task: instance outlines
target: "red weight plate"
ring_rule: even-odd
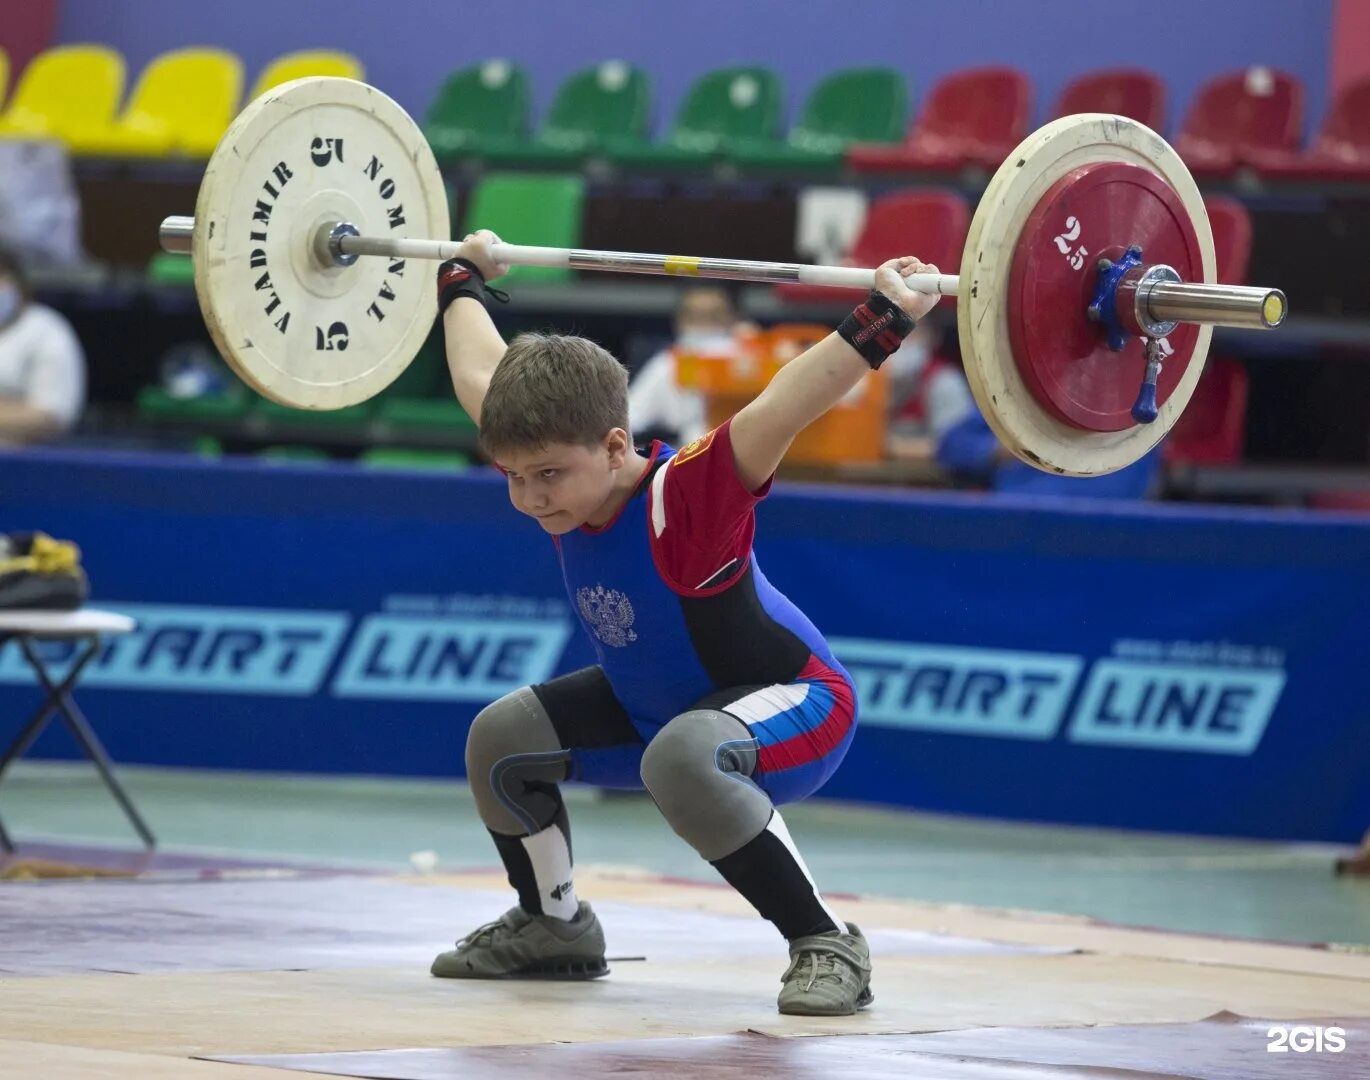
[[[1017,369],[1039,403],[1061,421],[1086,431],[1117,432],[1136,426],[1130,414],[1146,369],[1142,341],[1134,336],[1120,353],[1109,350],[1102,327],[1085,316],[1097,280],[1097,261],[1102,257],[1116,259],[1127,246],[1141,246],[1144,265],[1163,263],[1172,266],[1184,281],[1203,281],[1202,256],[1196,230],[1179,196],[1161,176],[1140,165],[1098,161],[1070,171],[1048,190],[1028,217],[1015,248],[1009,282],[1008,326]],[[1157,389],[1158,404],[1166,402],[1179,383],[1194,351],[1200,328],[1182,323],[1166,340],[1173,353],[1164,362]]]

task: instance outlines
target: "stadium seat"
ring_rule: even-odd
[[[158,251],[151,258],[147,267],[147,278],[150,284],[170,286],[188,286],[194,283],[194,268],[192,259],[186,254]]]
[[[370,400],[344,408],[331,410],[299,409],[281,404],[261,397],[250,410],[251,419],[277,425],[341,428],[365,425],[371,420],[376,410],[376,401]]]
[[[1228,196],[1206,196],[1204,201],[1213,233],[1217,279],[1221,284],[1245,285],[1252,246],[1252,227],[1249,213],[1241,202]]]
[[[558,247],[574,247],[579,243],[585,187],[585,181],[578,175],[495,173],[486,176],[474,187],[466,213],[463,232],[489,228],[509,243]],[[514,282],[534,281],[565,281],[571,272],[564,268],[515,266],[503,280]]]
[[[776,72],[763,66],[721,68],[703,75],[689,90],[667,138],[655,144],[634,140],[611,141],[608,155],[621,166],[654,168],[695,166],[711,162],[734,145],[747,141],[776,141],[779,129],[781,100],[781,79]]]
[[[1072,80],[1062,92],[1050,113],[1053,119],[1075,114],[1096,112],[1120,115],[1131,118],[1159,132],[1163,131],[1165,120],[1165,88],[1161,79],[1154,73],[1140,69],[1112,68],[1089,73]]]
[[[1330,490],[1332,491],[1315,492],[1309,496],[1308,505],[1314,509],[1360,513],[1370,513],[1370,491],[1360,490]]]
[[[327,451],[319,447],[294,444],[281,444],[262,448],[256,452],[255,458],[268,464],[306,464],[327,462],[331,459]]]
[[[435,329],[425,341],[413,359],[388,387],[379,392],[376,399],[382,402],[398,398],[415,399],[427,399],[436,397],[451,398],[452,389],[444,352],[444,339],[440,328],[435,325]]]
[[[527,137],[529,108],[528,76],[523,68],[500,58],[453,72],[445,81],[428,111],[424,132],[436,156],[442,162],[467,154],[479,154],[486,141],[492,139],[521,140]]]
[[[1241,362],[1231,358],[1210,356],[1193,394],[1183,413],[1168,435],[1164,451],[1165,460],[1171,464],[1231,465],[1242,461],[1249,385],[1247,373]]]
[[[138,80],[128,104],[120,116],[108,124],[93,128],[83,136],[82,153],[121,157],[163,157],[178,154],[207,159],[238,109],[243,83],[242,63],[235,54],[215,48],[187,48],[163,54],[150,61]]]
[[[451,434],[475,440],[475,424],[452,395],[452,382],[447,370],[447,358],[444,354],[443,334],[434,332],[423,344],[410,366],[378,395],[375,414],[386,436],[403,436],[407,434]]]
[[[444,399],[419,399],[399,398],[380,402],[378,417],[387,432],[398,434],[430,433],[444,433],[474,437],[476,433],[476,425],[457,400],[449,396]]]
[[[640,140],[646,135],[650,108],[649,79],[643,70],[620,60],[609,60],[574,73],[559,87],[546,121],[533,139],[491,139],[486,142],[482,156],[493,163],[545,166],[571,166],[592,153],[603,151],[608,140]]]
[[[1252,151],[1251,163],[1261,174],[1277,178],[1324,180],[1370,180],[1370,78],[1365,78],[1343,88],[1337,95],[1326,115],[1322,126],[1305,154],[1288,150],[1268,150]]]
[[[874,267],[891,258],[908,254],[916,236],[917,256],[947,273],[958,273],[970,218],[969,206],[963,196],[953,191],[919,190],[884,196],[872,202],[861,233],[842,263],[852,266]],[[788,283],[775,286],[776,295],[783,301],[792,304],[835,302],[847,297],[859,297],[864,290],[835,289],[830,287]]]
[[[1213,78],[1201,87],[1184,120],[1174,146],[1194,174],[1202,176],[1227,176],[1240,167],[1254,165],[1269,152],[1292,152],[1298,149],[1303,119],[1303,86],[1294,76],[1264,67],[1253,67],[1246,70]]]
[[[311,76],[329,76],[364,80],[365,68],[359,59],[345,52],[321,49],[298,51],[282,55],[271,62],[260,74],[251,92],[249,99],[254,99],[273,87],[295,79]]]
[[[1232,465],[1242,461],[1249,385],[1248,374],[1240,361],[1227,357],[1210,355],[1189,403],[1167,438],[1164,452],[1165,460],[1172,464]],[[1207,196],[1205,205],[1213,231],[1218,282],[1239,285],[1245,283],[1251,253],[1252,229],[1249,215],[1243,204],[1227,196]]]
[[[453,451],[422,450],[399,448],[378,447],[367,450],[358,457],[359,464],[374,469],[395,469],[419,471],[451,472],[464,470],[470,466],[470,458],[465,454]]]
[[[252,403],[252,396],[244,386],[234,385],[224,392],[190,397],[176,397],[160,386],[146,386],[139,391],[136,401],[136,413],[141,420],[158,422],[171,421],[232,421],[244,419]]]
[[[842,69],[827,76],[811,91],[798,120],[783,142],[745,140],[728,153],[729,158],[742,167],[767,169],[804,168],[836,169],[841,165],[845,151],[853,143],[895,143],[901,135],[907,115],[908,89],[903,75],[888,67]]]
[[[847,152],[847,162],[860,172],[957,171],[971,165],[995,170],[1026,134],[1032,107],[1032,88],[1027,76],[1014,68],[997,66],[970,69],[947,76],[935,85],[923,110],[900,146],[854,145]]]
[[[78,153],[84,149],[84,139],[90,133],[108,125],[117,111],[124,89],[125,67],[122,55],[103,45],[70,45],[53,48],[36,56],[23,71],[8,107],[0,118],[0,137],[28,139],[57,139]]]
[[[0,104],[3,104],[9,89],[10,62],[8,53],[2,48],[0,48]]]

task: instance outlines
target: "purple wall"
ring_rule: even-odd
[[[134,72],[159,51],[190,44],[218,44],[237,50],[253,78],[269,58],[296,48],[328,46],[355,52],[368,66],[368,79],[420,116],[446,72],[471,62],[502,55],[527,66],[535,77],[535,119],[540,119],[558,82],[573,70],[600,59],[617,57],[641,64],[654,75],[657,129],[668,121],[692,78],[711,67],[740,62],[765,62],[783,73],[792,112],[820,76],[840,66],[890,64],[909,74],[916,103],[935,79],[958,68],[985,63],[1012,63],[1026,70],[1038,88],[1037,120],[1070,76],[1098,67],[1135,64],[1160,72],[1171,88],[1169,133],[1205,76],[1258,62],[1289,70],[1306,82],[1309,125],[1321,119],[1329,77],[1332,0],[1152,0],[1145,4],[1111,4],[1112,19],[1101,18],[1083,0],[950,0],[924,5],[914,0],[586,0],[496,0],[487,4],[455,0],[333,0],[234,0],[110,2],[106,0],[62,0],[58,42],[99,41],[121,48]]]

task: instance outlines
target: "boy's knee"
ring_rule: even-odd
[[[696,790],[701,782],[709,782],[720,769],[749,775],[755,760],[747,760],[745,755],[750,752],[754,759],[754,750],[750,735],[739,721],[727,714],[711,710],[692,710],[676,717],[662,728],[645,749],[641,763],[641,779],[654,797],[668,795],[673,788],[680,787]],[[735,760],[728,760],[732,743],[740,744]]]
[[[530,688],[525,687],[502,697],[483,708],[473,720],[466,743],[465,756],[468,777],[485,776],[499,760],[520,753],[553,751],[560,748],[553,729],[544,709]]]
[[[756,765],[756,743],[744,725],[737,718],[715,710],[695,710],[677,716],[660,731],[642,754],[641,776],[645,786],[675,832],[711,861],[731,853],[766,827],[771,810],[770,799],[749,778]]]
[[[479,814],[486,827],[500,833],[514,835],[538,831],[549,823],[562,809],[555,785],[564,778],[569,755],[561,746],[545,709],[530,688],[523,688],[495,701],[481,710],[473,721],[467,740],[465,757],[468,781]]]

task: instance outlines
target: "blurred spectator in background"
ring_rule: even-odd
[[[1160,453],[1157,449],[1129,468],[1104,476],[1085,479],[1047,474],[1020,461],[999,441],[981,415],[961,368],[939,355],[945,324],[937,313],[923,320],[885,364],[891,379],[887,451],[893,459],[935,461],[959,484],[1010,493],[1097,498],[1141,499],[1151,495],[1160,471]]]
[[[977,411],[972,394],[961,370],[939,353],[943,338],[943,322],[936,311],[922,320],[882,367],[889,377],[889,412],[887,428],[887,449],[891,458],[934,462],[939,456],[938,449],[947,433]]]
[[[1109,474],[1086,478],[1049,474],[1024,463],[1003,446],[983,418],[976,407],[967,417],[947,432],[938,447],[938,462],[958,481],[1004,493],[1088,498],[1143,499],[1154,493],[1161,467],[1161,456],[1159,446],[1133,465]]]
[[[71,429],[79,419],[85,400],[85,359],[77,337],[68,322],[54,310],[34,302],[22,262],[8,249],[0,249],[0,446],[14,446],[54,438]]]
[[[677,384],[675,355],[676,351],[707,355],[734,355],[738,350],[737,335],[750,327],[740,320],[732,294],[721,284],[688,285],[681,293],[675,313],[675,339],[673,345],[649,358],[631,381],[629,389],[629,414],[635,438],[658,437],[682,447],[708,431],[704,398],[699,392],[681,387]]]

